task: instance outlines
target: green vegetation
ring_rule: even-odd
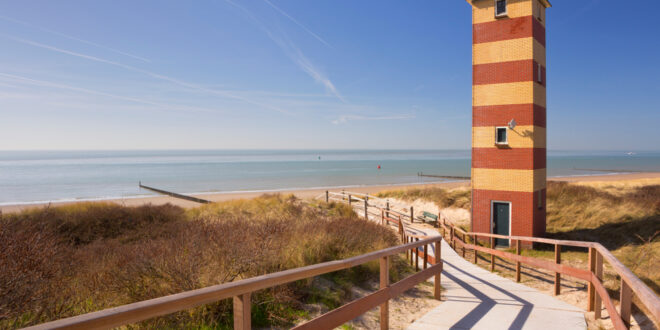
[[[129,207],[106,203],[89,203],[0,215],[0,328],[21,327],[139,301],[278,271],[354,256],[398,244],[397,235],[386,228],[357,217],[347,205],[329,203],[307,204],[291,196],[265,195],[257,199],[211,204],[187,211],[173,205]],[[368,264],[311,280],[306,280],[253,293],[253,325],[258,326],[286,326],[308,316],[304,304],[317,302],[331,309],[348,299],[351,282],[377,278],[378,264]],[[143,322],[133,326],[153,328],[230,328],[232,324],[231,300],[226,300]],[[396,279],[405,267],[405,262],[395,260],[392,277]],[[323,289],[314,284],[320,280],[333,284]]]

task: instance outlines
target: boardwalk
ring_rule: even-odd
[[[429,312],[409,326],[409,330],[450,329],[553,329],[570,330],[587,328],[583,310],[539,291],[499,276],[469,262],[457,254],[444,240],[442,247],[442,259],[444,263],[442,275],[442,304]],[[418,235],[435,236],[439,235],[436,229],[414,225],[407,223],[407,230]],[[360,215],[361,205],[357,204],[353,206]],[[379,216],[370,215],[370,220],[379,221]],[[431,255],[435,249],[430,248]]]
[[[442,255],[444,266],[442,277],[443,292],[442,297],[443,303],[412,324],[408,329],[414,330],[431,329],[559,329],[566,330],[586,328],[584,313],[581,309],[556,299],[535,289],[519,284],[491,273],[463,259],[443,240]]]

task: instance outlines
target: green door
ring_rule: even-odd
[[[493,233],[501,235],[510,235],[510,203],[494,202],[493,205]],[[509,246],[509,239],[496,239],[495,242],[496,246]]]

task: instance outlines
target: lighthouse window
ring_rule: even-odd
[[[506,4],[506,0],[496,0],[495,3],[495,16],[497,17],[506,16],[507,12]]]
[[[496,144],[508,144],[507,133],[507,128],[505,127],[496,127]]]

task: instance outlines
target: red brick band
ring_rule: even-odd
[[[536,104],[519,104],[515,105],[478,106],[473,106],[473,127],[494,126],[505,126],[511,119],[515,119],[518,125],[531,125],[541,127],[546,127],[546,109]]]
[[[472,168],[503,169],[533,170],[546,168],[546,148],[472,148]]]
[[[500,41],[513,39],[533,37],[541,44],[545,47],[545,27],[533,16],[527,16],[523,17],[506,19],[501,19],[496,21],[483,23],[473,24],[473,44]]]
[[[535,60],[526,60],[503,62],[473,65],[473,85],[496,84],[503,83],[526,82],[531,81],[538,82],[545,87],[545,68],[541,65],[541,81],[538,80],[539,72],[539,65]]]
[[[546,193],[545,189],[534,192],[522,192],[500,191],[484,190],[474,189],[472,192],[473,204],[472,208],[473,212],[472,230],[476,232],[491,232],[491,202],[495,201],[512,202],[512,207],[510,210],[511,218],[510,235],[517,236],[542,236],[545,232],[545,199]],[[538,203],[539,193],[542,197],[542,207],[539,208]]]

